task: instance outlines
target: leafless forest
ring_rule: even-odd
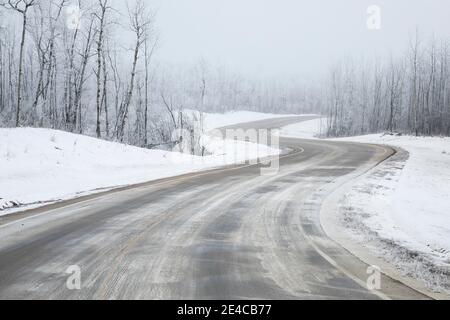
[[[335,66],[330,72],[326,85],[327,99],[323,105],[329,117],[328,128],[328,136],[343,136],[392,131],[417,135],[450,135],[450,121],[449,58],[448,41],[432,39],[422,41],[417,32],[407,45],[404,55],[396,57],[391,56],[382,61],[374,61],[367,63],[356,63],[352,61],[345,61]]]
[[[74,3],[67,0],[0,0],[0,125],[4,127],[24,126],[53,128],[146,147],[153,147],[171,142],[173,129],[193,126],[192,119],[182,114],[184,109],[194,109],[207,112],[221,112],[233,110],[245,110],[278,113],[319,113],[328,116],[328,136],[342,136],[389,131],[420,135],[450,135],[450,85],[448,40],[422,37],[419,32],[406,42],[404,53],[375,60],[344,60],[331,67],[327,75],[317,75],[317,81],[308,85],[303,81],[278,81],[267,79],[250,79],[238,73],[200,59],[191,65],[167,65],[153,58],[160,44],[157,16],[146,0],[129,2],[126,12],[113,7],[109,0],[79,0]]]

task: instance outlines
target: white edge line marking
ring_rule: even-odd
[[[378,290],[369,290],[366,283],[346,270],[342,267],[332,258],[320,249],[311,238],[311,237],[304,232],[303,233],[304,235],[310,245],[326,260],[334,267],[343,273],[362,287],[372,293],[376,295],[380,298],[384,300],[392,300],[390,297]]]
[[[304,232],[303,228],[300,224],[306,239],[311,246],[325,259],[333,266],[362,287],[384,300],[392,300],[390,297],[378,290],[369,290],[366,283],[346,270],[346,269],[340,266],[336,261],[323,251],[317,246],[312,238]],[[384,150],[383,155],[385,155],[388,151],[386,146],[374,144],[366,144],[373,146],[380,148],[380,147]],[[325,234],[326,236],[333,241],[335,241],[329,237]],[[358,259],[355,255],[349,252]],[[387,160],[386,158],[382,163]],[[338,242],[337,244],[342,247]],[[374,168],[378,166],[377,164]]]

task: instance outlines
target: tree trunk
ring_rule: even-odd
[[[25,9],[22,14],[23,15],[22,32],[20,48],[19,61],[18,83],[17,88],[17,98],[16,113],[16,117],[15,126],[19,128],[20,120],[20,114],[22,98],[22,94],[21,90],[22,90],[23,67],[23,61],[24,49],[26,33],[27,17],[27,12]]]

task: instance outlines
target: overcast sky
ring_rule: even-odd
[[[348,56],[365,57],[403,50],[408,45],[408,40],[418,26],[420,34],[448,37],[450,33],[450,0],[387,0],[383,1],[347,0],[153,0],[154,5],[158,10],[157,22],[161,37],[160,58],[170,62],[191,62],[203,57],[212,63],[220,63],[248,73],[269,76],[313,75],[324,70],[328,65],[340,58]],[[372,31],[367,28],[367,8],[371,5],[378,5],[381,9],[381,30]]]
[[[434,34],[436,38],[450,38],[450,0],[151,0],[147,1],[157,12],[157,26],[160,36],[160,44],[157,56],[161,62],[190,63],[198,61],[202,58],[214,64],[219,64],[247,74],[265,77],[288,78],[294,77],[312,78],[326,70],[334,62],[346,57],[369,58],[376,56],[387,56],[391,53],[402,53],[407,47],[417,28],[423,40],[428,39]],[[381,30],[371,30],[367,29],[367,8],[376,4],[381,10]],[[111,0],[116,8],[126,16],[127,9],[123,0]],[[131,5],[135,0],[127,0]]]

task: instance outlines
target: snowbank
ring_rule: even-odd
[[[226,140],[217,137],[203,136],[203,142],[209,155],[205,157],[198,157],[180,153],[157,150],[148,150],[55,130],[43,129],[21,128],[17,129],[0,129],[0,215],[8,214],[25,206],[36,206],[102,190],[128,185],[234,164],[244,163],[251,160],[280,154],[280,150],[252,143]],[[208,130],[241,123],[288,116],[244,111],[222,114],[204,114],[205,129]],[[187,115],[199,112],[186,109]]]
[[[205,125],[205,130],[207,131],[236,124],[256,121],[276,118],[294,116],[300,116],[298,115],[290,115],[286,114],[284,115],[276,114],[262,113],[247,111],[237,111],[233,112],[229,112],[224,114],[214,113],[204,113]],[[187,114],[198,113],[198,111],[186,110]]]
[[[347,221],[351,222],[354,226],[359,225],[365,227],[361,230],[353,230],[357,235],[365,234],[367,229],[382,240],[381,252],[389,257],[389,250],[403,248],[404,259],[394,256],[390,258],[395,260],[398,267],[407,273],[421,272],[417,276],[423,277],[424,272],[442,273],[448,277],[450,271],[450,138],[371,135],[366,136],[347,138],[338,140],[383,144],[400,148],[398,154],[377,168],[363,180],[356,184],[343,200],[341,205]],[[450,278],[444,283],[433,275],[435,285],[450,292]],[[422,271],[419,261],[427,265]],[[430,263],[434,265],[430,271]],[[411,265],[412,260],[417,262]]]
[[[423,250],[430,250],[435,252],[444,259],[450,259],[450,138],[436,138],[422,137],[369,135],[369,136],[340,139],[363,142],[383,144],[400,147],[409,152],[409,157],[397,181],[393,179],[383,179],[383,187],[390,192],[381,191],[380,195],[384,197],[392,210],[375,210],[370,223],[382,236],[391,237],[406,244],[411,242],[411,246],[422,246]],[[373,204],[386,206],[378,197]]]
[[[210,155],[202,157],[158,150],[149,150],[50,129],[16,128],[18,129],[0,129],[0,214],[12,213],[13,209],[1,210],[22,205],[37,205],[69,198],[79,195],[119,186],[129,185],[236,163],[243,163],[247,160],[276,155],[280,154],[280,150],[251,143],[225,140],[215,137],[205,137],[205,144]]]
[[[357,137],[352,137],[332,140],[382,144],[396,147],[400,150],[395,156],[376,168],[352,187],[339,204],[342,223],[351,237],[363,245],[372,249],[375,254],[394,264],[402,273],[422,280],[433,290],[450,292],[450,138],[398,136],[377,134]],[[281,134],[302,138],[310,138],[321,134],[320,119],[293,125],[281,130]]]
[[[326,132],[327,118],[321,118],[289,125],[281,128],[280,132],[280,136],[287,137],[300,138],[309,139],[313,139],[322,137]]]

